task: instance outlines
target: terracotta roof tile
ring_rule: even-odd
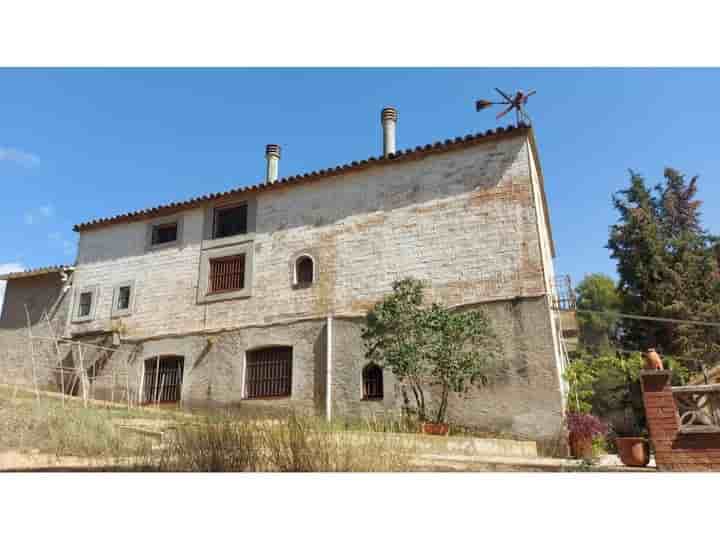
[[[54,273],[59,273],[63,271],[72,270],[73,266],[63,265],[43,267],[33,269],[29,269],[17,272],[13,272],[0,275],[0,280],[7,280],[25,278]]]
[[[504,137],[508,135],[521,135],[529,132],[529,127],[523,124],[516,126],[499,127],[494,130],[489,130],[484,133],[469,134],[464,136],[415,147],[414,149],[399,150],[386,156],[372,157],[327,169],[323,169],[282,178],[270,184],[263,182],[257,184],[236,188],[222,192],[210,193],[178,202],[174,202],[104,218],[100,218],[75,225],[72,229],[77,232],[123,222],[136,221],[200,206],[206,202],[247,192],[255,192],[276,189],[280,186],[284,186],[335,175],[342,174],[348,171],[359,170],[367,167],[412,159],[437,151],[447,151],[485,142],[500,137]]]

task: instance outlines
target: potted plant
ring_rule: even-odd
[[[650,460],[650,448],[648,440],[642,434],[642,428],[631,408],[627,407],[621,420],[613,422],[613,429],[616,434],[615,443],[619,457],[623,464],[630,467],[643,467],[647,466]]]
[[[577,459],[583,459],[590,460],[593,456],[593,439],[598,436],[604,436],[608,430],[608,426],[593,414],[575,412],[571,412],[566,415],[565,421],[569,434],[569,442],[572,455]]]

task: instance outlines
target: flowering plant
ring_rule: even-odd
[[[576,435],[592,437],[606,435],[608,431],[608,426],[597,417],[591,414],[570,412],[566,414],[565,422],[569,431]]]

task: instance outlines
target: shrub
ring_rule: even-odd
[[[597,417],[591,414],[581,413],[567,413],[565,421],[569,432],[584,437],[594,437],[607,435],[608,430],[608,426]]]

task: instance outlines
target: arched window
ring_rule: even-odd
[[[383,376],[382,369],[375,364],[371,363],[366,365],[362,372],[363,400],[382,400],[384,395],[383,390]]]
[[[314,281],[314,261],[310,256],[302,255],[296,260],[295,267],[295,286],[306,286],[311,285]]]

